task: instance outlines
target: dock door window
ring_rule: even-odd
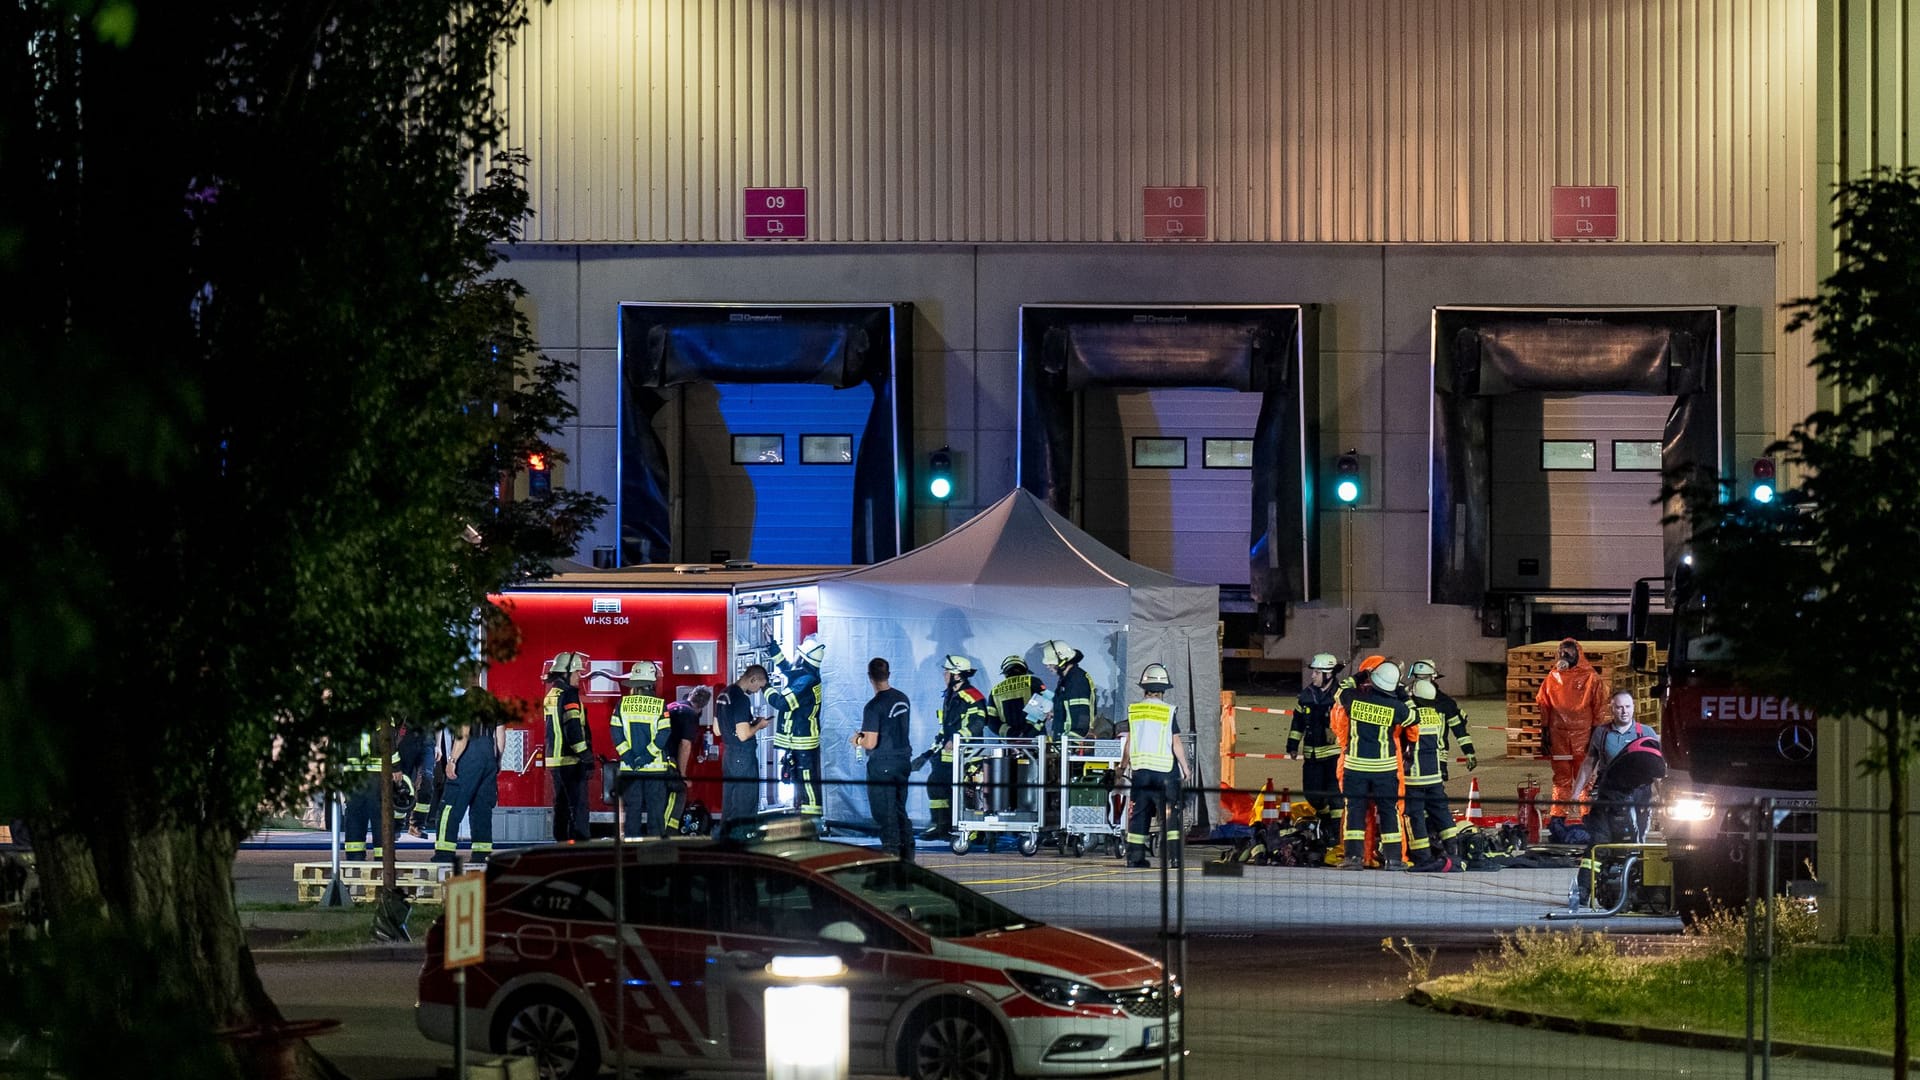
[[[783,436],[776,434],[734,434],[732,438],[732,462],[737,465],[784,464],[784,449]]]
[[[851,465],[853,461],[853,437],[849,435],[830,435],[804,434],[800,436],[801,463],[805,465]]]
[[[1149,469],[1184,469],[1187,463],[1185,438],[1135,437],[1132,441],[1132,463],[1134,468]]]
[[[1540,466],[1542,471],[1596,471],[1595,441],[1590,440],[1542,440],[1540,444]]]

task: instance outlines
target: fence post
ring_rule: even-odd
[[[1775,952],[1775,938],[1774,929],[1777,850],[1777,833],[1775,823],[1775,800],[1769,796],[1764,804],[1766,838],[1765,849],[1764,891],[1761,900],[1764,912],[1764,945],[1761,987],[1761,1021],[1762,1043],[1761,1070],[1762,1080],[1770,1080],[1771,1050],[1771,1002],[1772,964]]]
[[[1756,1079],[1755,1059],[1758,950],[1755,901],[1758,884],[1757,880],[1759,851],[1758,817],[1761,804],[1756,800],[1748,806],[1746,856],[1748,874],[1746,904],[1743,911],[1743,927],[1746,939],[1745,1062],[1745,1075],[1748,1080]]]

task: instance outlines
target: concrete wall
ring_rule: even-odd
[[[1822,937],[1831,940],[1860,935],[1883,935],[1891,932],[1891,874],[1887,857],[1887,817],[1885,809],[1890,792],[1889,780],[1883,775],[1864,775],[1858,765],[1878,745],[1878,736],[1866,722],[1855,718],[1821,718],[1818,729],[1819,793],[1819,877],[1825,888],[1820,903]],[[1920,930],[1920,858],[1914,856],[1920,835],[1920,770],[1916,770],[1909,782],[1905,836],[1907,867],[1907,928],[1910,935]]]
[[[964,246],[520,245],[505,270],[529,288],[528,309],[543,350],[581,366],[578,421],[560,441],[571,460],[559,482],[613,495],[617,444],[616,304],[621,301],[910,301],[915,304],[913,450],[919,457],[945,443],[954,449],[957,493],[947,506],[931,505],[916,491],[913,519],[917,541],[931,540],[1008,491],[1015,482],[1018,311],[1022,303],[1298,302],[1320,304],[1321,461],[1352,445],[1373,459],[1378,508],[1354,514],[1354,608],[1381,614],[1391,653],[1435,656],[1445,665],[1504,658],[1503,641],[1480,638],[1474,611],[1426,604],[1430,309],[1445,303],[1735,305],[1738,455],[1754,457],[1770,438],[1774,410],[1776,249],[1771,245],[1584,245],[1060,244]],[[1323,601],[1296,608],[1277,656],[1301,658],[1345,642],[1342,514],[1322,521]],[[581,552],[613,543],[613,522],[605,519]]]

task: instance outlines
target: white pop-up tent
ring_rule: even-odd
[[[1095,691],[1097,715],[1117,720],[1139,696],[1138,672],[1155,661],[1169,668],[1181,728],[1199,733],[1196,785],[1217,786],[1220,678],[1217,586],[1190,583],[1129,561],[1079,529],[1024,489],[1017,489],[939,540],[881,563],[821,581],[819,588],[819,632],[828,647],[823,672],[823,771],[829,780],[864,781],[865,771],[848,744],[871,694],[865,671],[870,657],[886,657],[893,669],[892,683],[912,700],[914,752],[932,744],[944,683],[942,660],[950,652],[970,657],[978,671],[974,684],[985,694],[998,680],[1002,658],[1016,654],[1051,688],[1053,679],[1041,662],[1041,642],[1060,638],[1080,650]],[[865,793],[856,786],[830,785],[827,795],[829,820],[860,823],[871,821]],[[919,820],[926,819],[925,789],[915,788],[908,809]]]

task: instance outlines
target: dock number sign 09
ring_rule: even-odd
[[[449,970],[479,964],[484,956],[485,874],[476,872],[448,878],[445,884],[446,917],[443,966]]]
[[[802,187],[781,187],[777,188],[745,188],[743,195],[744,237],[748,239],[805,239],[807,235],[807,189]]]

